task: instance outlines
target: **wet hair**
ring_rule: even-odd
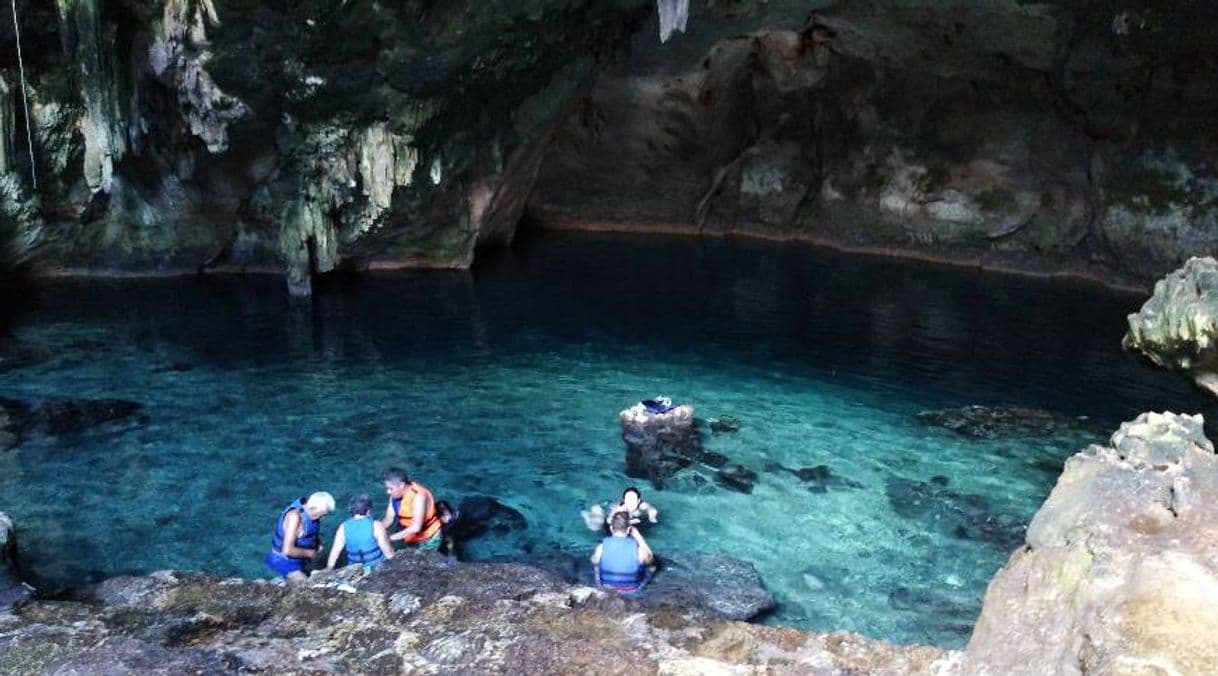
[[[615,512],[610,519],[610,530],[615,533],[620,532],[625,532],[629,531],[631,524],[630,516],[624,512]]]
[[[372,505],[372,501],[368,494],[361,494],[352,498],[348,504],[348,509],[352,515],[366,515],[371,511]]]
[[[305,505],[307,507],[323,508],[326,514],[332,513],[336,507],[335,500],[331,494],[323,491],[312,493],[308,498]]]
[[[632,492],[636,494],[636,495],[641,503],[642,501],[641,491],[635,486],[630,486],[624,490],[620,499],[624,502],[626,495]]]
[[[383,480],[387,482],[398,483],[409,483],[410,479],[409,476],[405,470],[398,467],[391,467],[384,472]]]

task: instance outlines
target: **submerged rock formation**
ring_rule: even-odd
[[[1026,546],[1015,553],[990,584],[977,625],[966,652],[977,673],[1007,674],[1020,673],[1161,673],[1200,674],[1210,671],[1218,656],[1212,637],[1218,629],[1218,566],[1213,555],[1218,545],[1218,457],[1204,433],[1201,416],[1147,413],[1121,426],[1107,446],[1094,445],[1072,457],[1053,491],[1028,527]]]
[[[1128,349],[1135,350],[1160,366],[1185,373],[1204,389],[1218,397],[1218,261],[1212,258],[1192,258],[1181,268],[1158,282],[1153,295],[1136,314],[1128,315],[1129,329],[1122,344]]]
[[[1079,419],[1066,418],[1044,410],[1016,406],[1004,407],[971,405],[963,407],[919,412],[917,419],[925,425],[945,428],[966,437],[992,439],[1008,436],[1050,435],[1080,429],[1082,425]]]

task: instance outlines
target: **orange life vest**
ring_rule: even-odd
[[[421,494],[425,496],[426,510],[420,531],[404,539],[406,543],[420,543],[428,540],[441,531],[442,523],[436,512],[434,498],[431,492],[420,483],[412,481],[403,497],[396,501],[398,525],[403,528],[409,528],[413,522],[413,501],[416,495]]]

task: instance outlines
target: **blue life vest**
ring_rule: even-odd
[[[288,512],[295,510],[299,512],[304,531],[295,541],[295,547],[307,549],[315,549],[318,544],[320,529],[320,521],[309,519],[304,507],[306,498],[298,498],[283,510],[278,520],[272,540],[272,551],[277,552],[282,551],[285,534],[284,529],[284,520]]]
[[[343,525],[345,537],[345,550],[348,563],[374,564],[383,559],[384,555],[375,539],[373,521],[371,517],[348,519]]]
[[[624,537],[608,536],[602,540],[602,552],[599,564],[600,583],[615,586],[633,586],[638,584],[641,578],[640,574],[644,567],[639,560],[638,543],[632,537]]]

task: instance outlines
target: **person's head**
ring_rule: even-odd
[[[372,506],[371,498],[366,494],[361,494],[352,498],[349,502],[349,510],[352,516],[366,515],[370,513]]]
[[[642,500],[640,491],[637,487],[631,486],[623,491],[621,502],[623,506],[632,511],[637,510]]]
[[[323,491],[313,493],[309,496],[305,504],[305,512],[311,520],[319,520],[326,516],[334,511],[336,505],[335,500],[331,494]]]
[[[615,512],[610,519],[610,531],[615,535],[626,535],[629,531],[631,524],[630,516],[624,512]]]
[[[410,483],[410,479],[407,473],[403,469],[396,467],[391,467],[385,473],[383,479],[386,492],[391,499],[401,499],[405,494]]]

